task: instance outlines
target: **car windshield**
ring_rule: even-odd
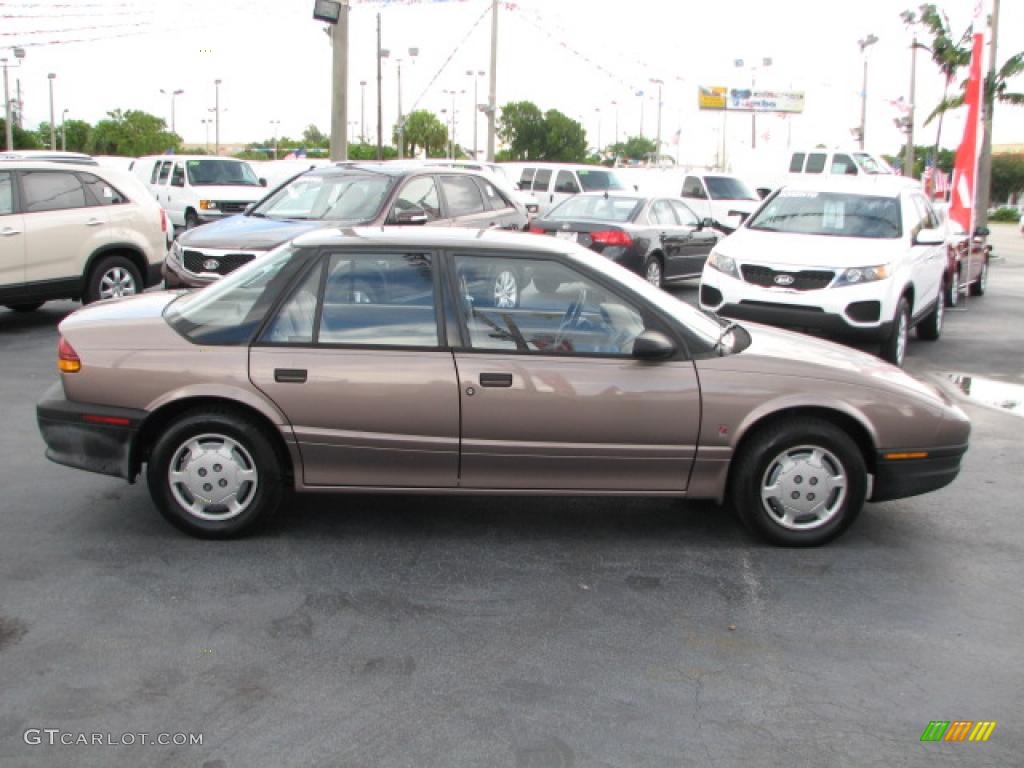
[[[636,212],[643,203],[643,199],[631,197],[579,195],[568,198],[549,212],[544,218],[551,220],[561,221],[585,219],[590,220],[616,222],[631,222]]]
[[[247,163],[229,160],[207,159],[185,161],[189,184],[193,186],[260,186],[259,180],[255,173]]]
[[[626,189],[615,175],[608,171],[584,169],[577,172],[584,191],[594,191],[619,190]]]
[[[382,208],[394,181],[392,177],[378,174],[335,174],[325,175],[305,175],[293,180],[255,208],[253,212],[268,218],[287,219],[343,221],[353,223],[367,222],[373,220]]]
[[[737,178],[725,176],[706,176],[705,180],[711,199],[718,200],[749,200],[756,201],[760,199],[744,182]]]
[[[857,163],[865,174],[875,175],[876,174],[887,174],[891,172],[879,164],[874,157],[866,153],[853,153],[853,156]]]
[[[296,251],[290,247],[284,247],[252,261],[202,290],[184,294],[168,305],[164,312],[165,319],[175,330],[196,344],[228,344],[246,342],[258,328],[271,304],[267,297],[275,295],[276,291],[267,291],[268,285],[288,278],[281,275]]]
[[[896,198],[852,194],[784,189],[762,209],[748,224],[749,229],[755,230],[815,235],[880,239],[896,239],[902,236],[900,200]]]

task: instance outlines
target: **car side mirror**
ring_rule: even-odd
[[[645,330],[634,339],[632,354],[633,358],[644,360],[659,360],[671,357],[675,352],[675,345],[666,335],[658,331],[650,330]]]
[[[984,226],[980,226],[975,229],[974,236],[977,237],[986,237],[991,234],[989,228]]]
[[[700,230],[714,227],[715,223],[713,219],[709,217],[704,217],[698,221],[697,229]]]
[[[417,207],[397,212],[394,218],[395,225],[421,225],[426,223],[429,219],[427,213],[421,208]]]
[[[750,212],[737,210],[730,210],[728,213],[729,216],[735,216],[739,217],[741,224],[750,216]]]
[[[267,185],[267,179],[262,177],[257,181],[259,181],[259,185],[262,187],[266,187]]]
[[[945,236],[941,229],[921,229],[916,236],[913,241],[915,245],[939,245],[945,243]]]

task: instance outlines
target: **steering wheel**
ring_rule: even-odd
[[[580,288],[579,293],[576,299],[567,309],[560,323],[552,345],[556,349],[562,342],[566,334],[574,330],[577,326],[582,315],[587,295],[586,288]]]

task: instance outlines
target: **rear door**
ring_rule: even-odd
[[[555,177],[553,190],[550,196],[551,202],[551,206],[553,207],[569,197],[579,194],[582,190],[581,185],[575,173],[572,170],[562,169],[557,172]]]
[[[302,458],[304,483],[309,486],[452,487],[457,484],[459,456],[459,396],[452,352],[443,345],[436,299],[438,279],[435,257],[430,253],[390,250],[327,252],[298,283],[250,350],[250,376],[254,384],[276,403],[290,421]]]
[[[164,206],[172,220],[176,221],[180,220],[183,226],[185,222],[185,211],[188,204],[188,199],[191,195],[186,189],[186,170],[184,161],[177,161],[173,163],[165,189],[165,201]]]
[[[25,282],[25,228],[23,216],[17,212],[14,174],[9,171],[0,171],[0,291],[18,288]]]
[[[681,201],[671,200],[669,202],[675,211],[681,227],[688,234],[681,241],[679,254],[681,275],[699,275],[702,270],[708,256],[720,238],[719,234],[713,229],[701,226],[696,213]]]
[[[492,211],[492,226],[505,229],[517,230],[522,229],[524,225],[523,216],[503,191],[499,189],[490,181],[483,177],[476,177],[477,183],[482,193],[485,205]]]
[[[539,207],[539,214],[542,215],[552,206],[553,198],[553,194],[550,189],[552,182],[553,174],[551,169],[547,168],[538,168],[533,178],[532,187],[532,191],[538,201]]]
[[[915,286],[915,305],[913,310],[915,317],[934,301],[939,294],[947,269],[946,246],[945,242],[938,245],[914,245],[912,240],[911,248],[912,258],[912,279]],[[923,229],[935,229],[939,227],[938,219],[931,206],[923,196],[911,193],[908,197],[913,206],[915,222],[911,231],[912,239]]]
[[[452,226],[484,229],[498,226],[499,217],[484,200],[483,192],[472,175],[450,175],[439,175],[440,186],[448,217]]]

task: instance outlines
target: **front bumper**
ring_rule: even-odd
[[[135,473],[132,460],[132,449],[140,426],[147,415],[145,411],[73,402],[66,399],[61,382],[56,382],[43,396],[37,405],[37,419],[40,431],[47,448],[45,456],[56,463],[89,471],[119,477],[133,481]]]
[[[160,267],[165,287],[169,289],[188,288],[200,288],[216,281],[221,276],[196,275],[187,270],[168,256]]]
[[[884,457],[892,451],[886,451],[877,457],[874,485],[870,501],[878,502],[918,495],[942,488],[951,483],[958,476],[962,458],[969,446],[964,444],[929,450],[927,458],[891,460]]]

